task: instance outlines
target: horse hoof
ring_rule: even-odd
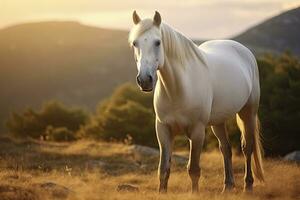
[[[222,193],[224,193],[231,192],[235,190],[235,185],[233,184],[231,185],[225,185],[222,191]]]
[[[191,191],[192,194],[195,194],[199,193],[199,189],[198,184],[196,184],[192,186]]]
[[[167,189],[165,188],[159,188],[158,193],[161,194],[166,194],[167,193]]]
[[[199,190],[192,190],[191,193],[194,194],[198,194],[199,192]]]
[[[247,185],[249,186],[245,186],[243,192],[245,193],[249,193],[250,195],[253,191],[253,186],[251,185]]]

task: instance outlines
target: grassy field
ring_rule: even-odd
[[[242,194],[243,178],[243,158],[235,155],[234,160],[234,170],[237,187],[231,194],[221,194],[223,178],[222,158],[218,151],[206,153],[201,156],[202,175],[200,181],[200,194],[189,194],[190,181],[184,164],[173,163],[168,194],[160,195],[156,192],[157,184],[156,169],[158,160],[157,156],[139,158],[130,151],[130,146],[112,143],[101,143],[90,141],[81,141],[68,144],[46,143],[31,141],[19,142],[4,137],[0,141],[0,199],[18,200],[27,199],[101,199],[160,199],[165,200],[198,199],[221,200],[230,199],[265,199],[300,199],[300,169],[299,165],[278,160],[265,160],[266,184],[255,184],[253,194]],[[119,184],[130,184],[139,187],[139,192],[118,192],[116,189]],[[184,156],[187,152],[181,152]]]

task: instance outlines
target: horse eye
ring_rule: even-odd
[[[135,48],[137,46],[137,42],[135,41],[134,40],[132,44]]]
[[[159,40],[155,42],[155,46],[158,46],[156,47],[160,46],[161,42]]]

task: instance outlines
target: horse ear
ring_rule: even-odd
[[[139,23],[141,20],[136,11],[134,9],[133,16],[132,14],[133,21],[135,25]]]
[[[155,11],[155,14],[153,20],[153,24],[159,27],[161,23],[162,19],[161,21],[161,16],[159,12],[157,11]]]

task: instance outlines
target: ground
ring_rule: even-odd
[[[154,199],[171,200],[192,199],[224,200],[247,199],[251,200],[262,199],[300,199],[300,166],[295,163],[290,163],[277,159],[265,159],[266,183],[255,183],[253,194],[246,194],[242,192],[244,167],[243,166],[243,157],[235,155],[233,156],[235,178],[237,186],[232,193],[221,194],[223,182],[223,174],[222,157],[218,151],[203,153],[201,159],[202,174],[200,181],[200,194],[190,194],[190,181],[186,171],[185,164],[178,162],[173,164],[170,177],[168,194],[157,195],[157,179],[156,172],[158,156],[147,156],[141,157],[137,156],[130,151],[130,146],[122,144],[88,141],[80,141],[72,143],[49,143],[33,141],[17,141],[3,137],[0,141],[0,199],[14,200],[37,199],[103,199],[107,200],[116,199]],[[115,189],[121,184],[129,184],[138,187],[140,191],[130,192],[119,192]],[[186,155],[186,151],[178,153]]]

